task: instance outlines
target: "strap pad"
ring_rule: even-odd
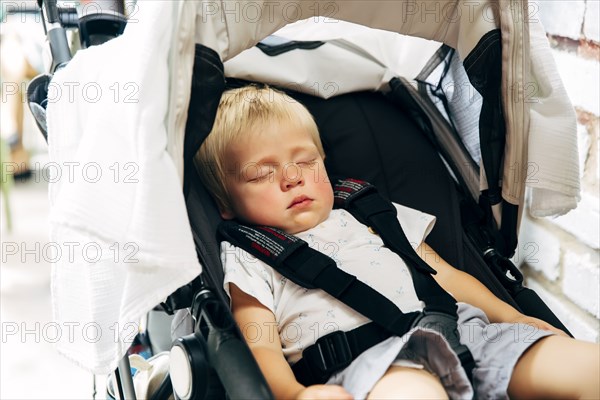
[[[376,191],[376,188],[368,182],[350,178],[348,179],[336,179],[332,180],[333,184],[334,198],[334,206],[337,208],[348,209],[353,200],[371,191]]]
[[[375,229],[373,217],[384,213],[388,219],[395,221],[397,216],[397,210],[389,200],[380,195],[375,187],[369,183],[364,181],[353,179],[339,179],[333,181],[334,199],[334,206],[348,211],[360,222]],[[401,229],[398,223],[398,229]]]
[[[269,265],[281,265],[284,259],[301,247],[307,246],[307,243],[296,237],[276,228],[264,226],[247,226],[231,221],[224,221],[218,227],[218,232],[222,240],[226,240],[235,245],[243,249],[254,249],[253,253],[258,258]]]
[[[276,228],[264,226],[246,226],[233,221],[224,221],[218,226],[217,231],[220,240],[226,240],[234,245],[247,251],[262,261],[271,266],[284,276],[301,286],[310,289],[316,288],[314,279],[326,265],[331,264],[335,266],[335,262],[325,255],[310,248],[305,241]],[[304,251],[296,251],[301,249]]]

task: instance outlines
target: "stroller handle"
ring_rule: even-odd
[[[50,72],[53,73],[67,64],[72,57],[66,34],[66,28],[79,28],[81,43],[84,48],[103,43],[122,34],[127,23],[125,13],[124,0],[105,0],[95,1],[83,0],[78,12],[74,7],[63,8],[59,7],[57,0],[38,0],[43,19],[44,29],[48,39],[52,56],[52,66]]]
[[[52,58],[52,72],[54,72],[67,64],[71,59],[71,52],[68,43],[65,30],[61,23],[61,14],[56,0],[42,0],[39,2],[43,17],[44,27],[49,41]]]

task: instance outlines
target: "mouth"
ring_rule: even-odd
[[[313,200],[306,196],[302,195],[294,198],[290,205],[289,204],[288,209],[296,208],[300,208],[309,205]]]

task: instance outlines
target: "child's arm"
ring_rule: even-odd
[[[532,324],[541,329],[550,330],[563,335],[567,334],[555,328],[546,322],[532,317],[525,316],[513,307],[498,298],[484,285],[474,277],[453,267],[444,260],[429,246],[423,242],[416,251],[425,262],[437,271],[437,275],[433,275],[435,280],[458,301],[464,302],[480,308],[487,316],[490,322],[519,322]]]
[[[240,328],[276,399],[337,399],[344,400],[353,398],[342,387],[331,385],[315,385],[306,387],[297,382],[291,369],[284,357],[275,318],[272,312],[253,297],[247,294],[230,282],[230,293],[232,304],[233,315]]]

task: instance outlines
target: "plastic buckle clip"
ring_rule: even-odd
[[[336,331],[318,339],[314,345],[307,348],[303,351],[303,356],[309,364],[311,370],[323,376],[329,375],[349,365],[353,359],[352,354],[345,332],[341,331]]]

